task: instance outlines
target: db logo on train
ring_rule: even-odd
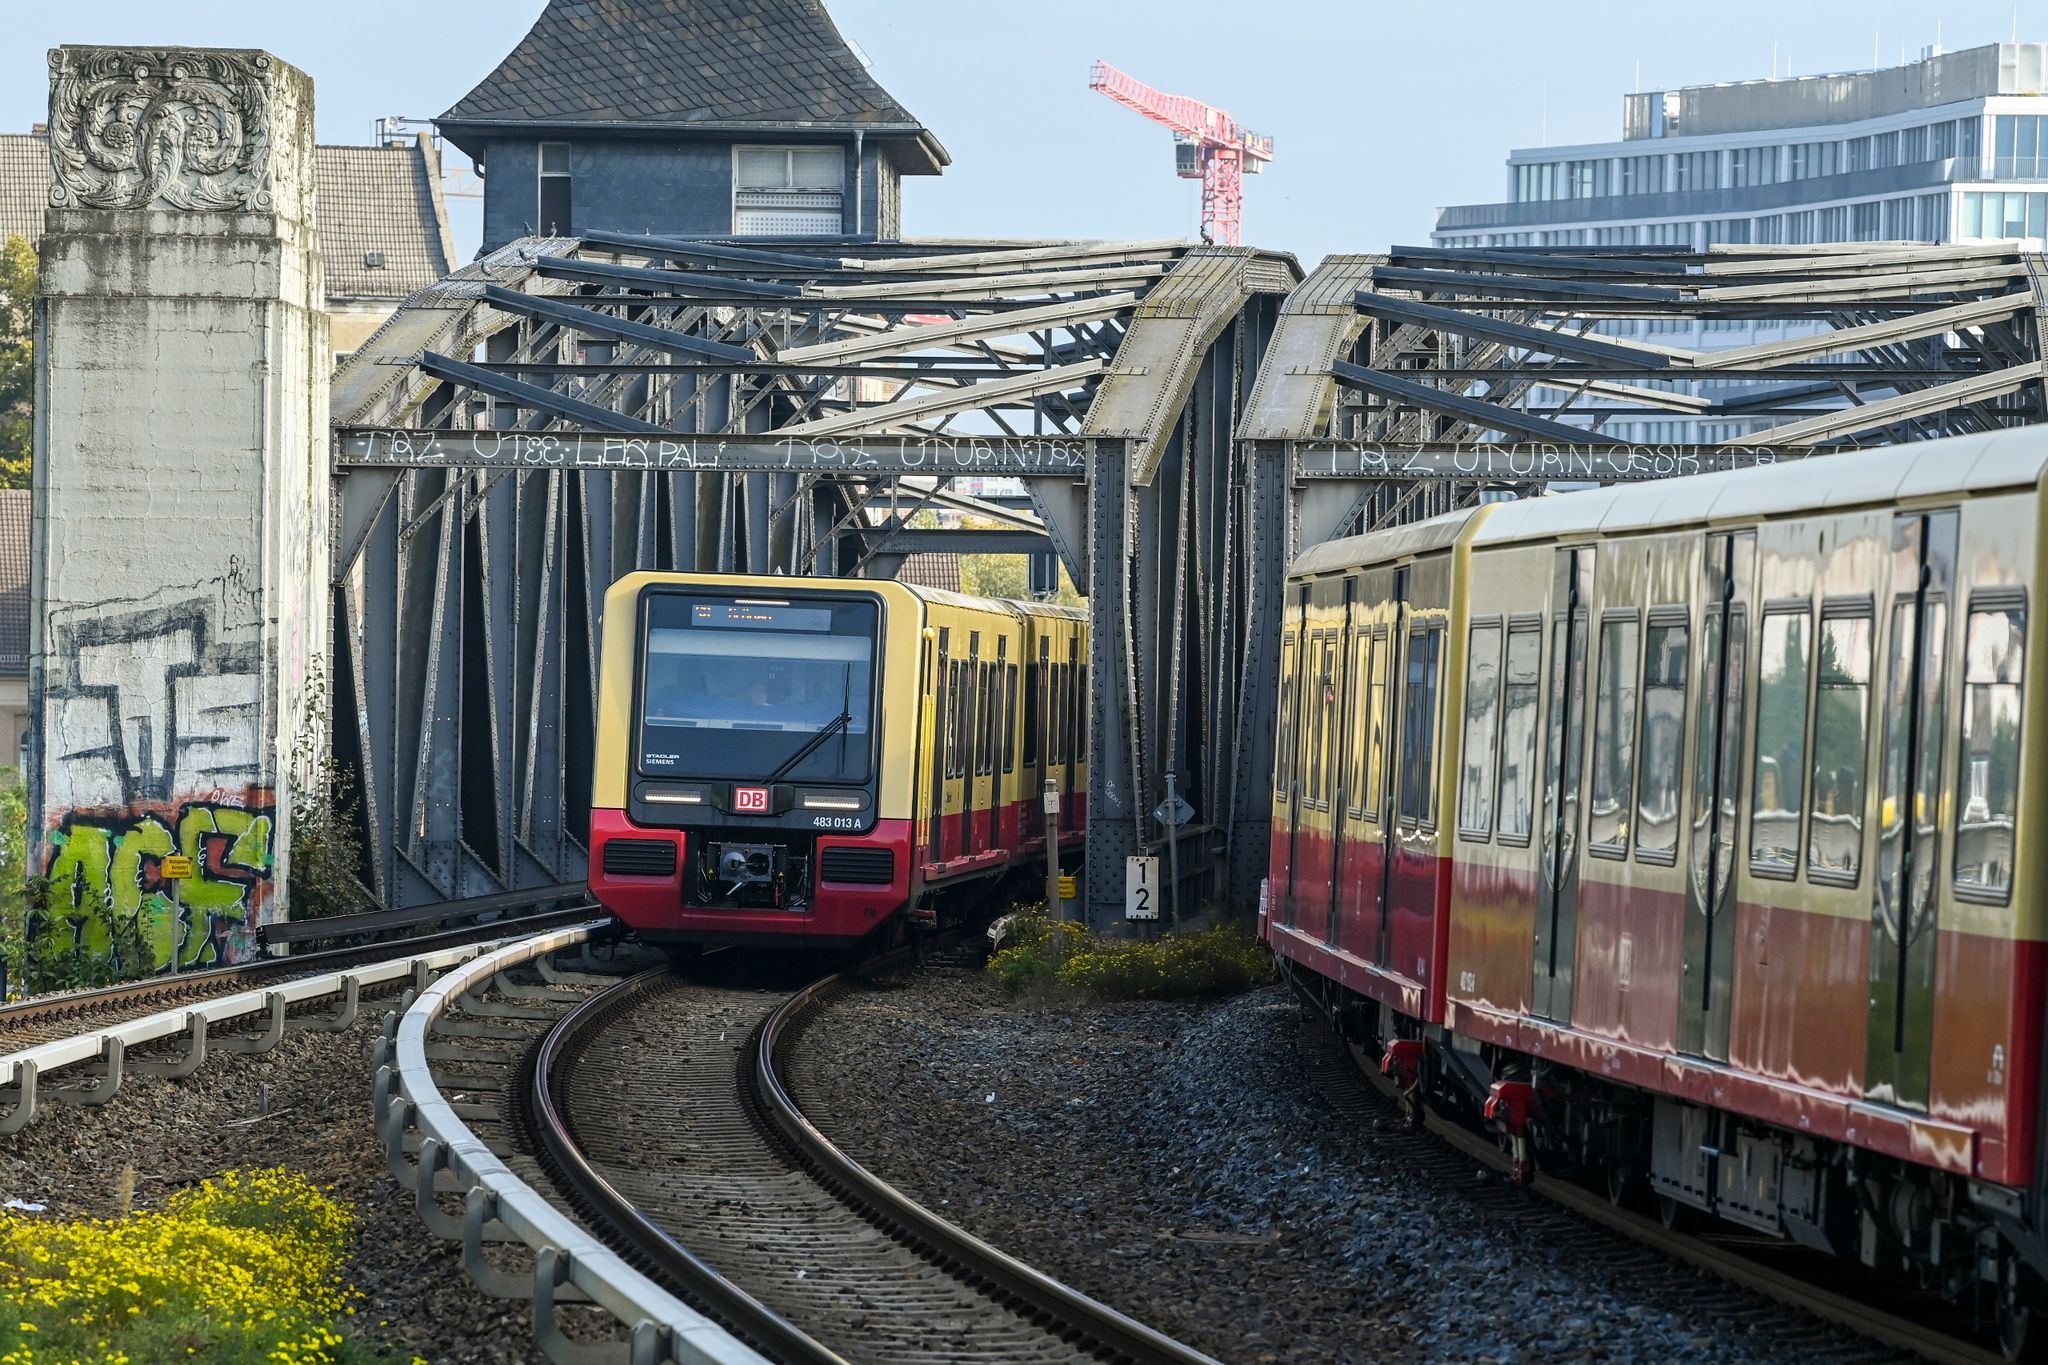
[[[736,813],[767,813],[770,808],[770,789],[766,787],[744,786],[736,786],[733,791],[733,808]]]

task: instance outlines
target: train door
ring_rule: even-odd
[[[1679,1050],[1723,1062],[1728,1058],[1735,916],[1733,867],[1744,745],[1744,684],[1755,555],[1754,532],[1708,536],[1703,559],[1700,594],[1702,617],[1693,688],[1696,698],[1688,879],[1683,951],[1683,986],[1678,1024]]]
[[[1372,930],[1372,962],[1384,967],[1390,960],[1399,818],[1394,799],[1395,773],[1412,761],[1403,734],[1397,758],[1383,765],[1382,790],[1375,796],[1380,811],[1378,872]],[[1408,704],[1406,672],[1409,653],[1407,603],[1410,573],[1403,567],[1394,572],[1390,596],[1391,620],[1388,629],[1388,674],[1385,743],[1392,750],[1397,729],[1392,718],[1404,715]]]
[[[1576,934],[1586,699],[1588,624],[1593,583],[1594,551],[1589,546],[1555,551],[1552,594],[1551,661],[1547,702],[1547,735],[1542,808],[1540,871],[1534,941],[1531,1002],[1535,1015],[1564,1021],[1570,1018]]]
[[[1049,633],[1038,636],[1038,663],[1032,667],[1032,677],[1036,677],[1032,707],[1038,743],[1032,750],[1038,762],[1038,786],[1031,791],[1038,810],[1038,831],[1055,857],[1059,848],[1059,823],[1065,819],[1065,810],[1048,821],[1044,817],[1044,784],[1053,774],[1053,636]]]
[[[1870,1100],[1924,1111],[1928,1102],[1936,942],[1936,873],[1941,860],[1940,793],[1946,662],[1958,532],[1956,511],[1902,514],[1895,519],[1889,636],[1884,683],[1884,737],[1880,768],[1878,873],[1871,912],[1871,1002],[1864,1088]]]
[[[953,743],[952,672],[950,657],[950,629],[941,628],[938,632],[935,680],[931,693],[934,721],[930,759],[931,775],[928,819],[930,834],[928,861],[937,863],[944,862],[945,803]]]
[[[957,822],[956,856],[964,856],[979,851],[975,841],[976,808],[979,791],[980,730],[983,668],[979,657],[981,634],[970,631],[968,657],[962,667],[958,712],[959,757],[956,765],[960,773],[962,794]]]
[[[1306,631],[1306,604],[1309,590],[1303,585],[1292,608],[1296,629],[1288,633],[1283,643],[1285,701],[1279,731],[1275,739],[1286,781],[1282,796],[1288,840],[1285,885],[1281,903],[1283,921],[1290,926],[1297,922],[1297,872],[1301,852],[1302,776],[1300,734],[1304,728],[1303,718],[1309,706],[1311,658]]]
[[[1327,785],[1335,790],[1328,804],[1331,846],[1326,914],[1326,942],[1333,947],[1339,945],[1346,876],[1346,813],[1356,802],[1355,790],[1361,776],[1354,770],[1354,735],[1360,723],[1357,713],[1359,689],[1364,685],[1356,665],[1354,606],[1359,581],[1355,576],[1345,579],[1342,624],[1335,655],[1339,676],[1330,758],[1335,774]]]

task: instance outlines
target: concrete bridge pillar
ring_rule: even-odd
[[[314,212],[313,88],[306,75],[260,51],[67,46],[50,52],[51,206],[42,243],[34,493],[31,809],[51,885],[44,933],[165,968],[229,962],[251,951],[256,924],[284,914],[294,743],[323,754],[328,561],[327,382],[331,367]],[[194,874],[174,883],[175,857],[191,858]]]

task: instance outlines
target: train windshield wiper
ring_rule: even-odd
[[[854,717],[851,712],[844,710],[793,753],[773,772],[764,780],[768,785],[781,779],[831,737],[849,725]]]

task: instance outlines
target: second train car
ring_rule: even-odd
[[[1060,789],[1059,846],[1079,847],[1085,826],[1086,618],[1069,607],[985,599],[882,580],[641,573],[619,579],[606,596],[588,881],[598,902],[650,940],[667,943],[798,942],[840,946],[914,922],[931,922],[963,901],[965,889],[1045,857],[1044,780]]]
[[[2043,893],[2044,691],[2028,677],[2048,552],[2048,434],[2028,429],[1487,507],[1311,550],[1289,580],[1266,935],[1283,963],[1415,1096],[1484,1111],[1519,1159],[1602,1172],[1616,1197],[1645,1188],[1672,1219],[1696,1211],[1920,1277],[1958,1299],[1995,1303],[2009,1350],[2029,1336],[2048,1283],[2047,901]]]

